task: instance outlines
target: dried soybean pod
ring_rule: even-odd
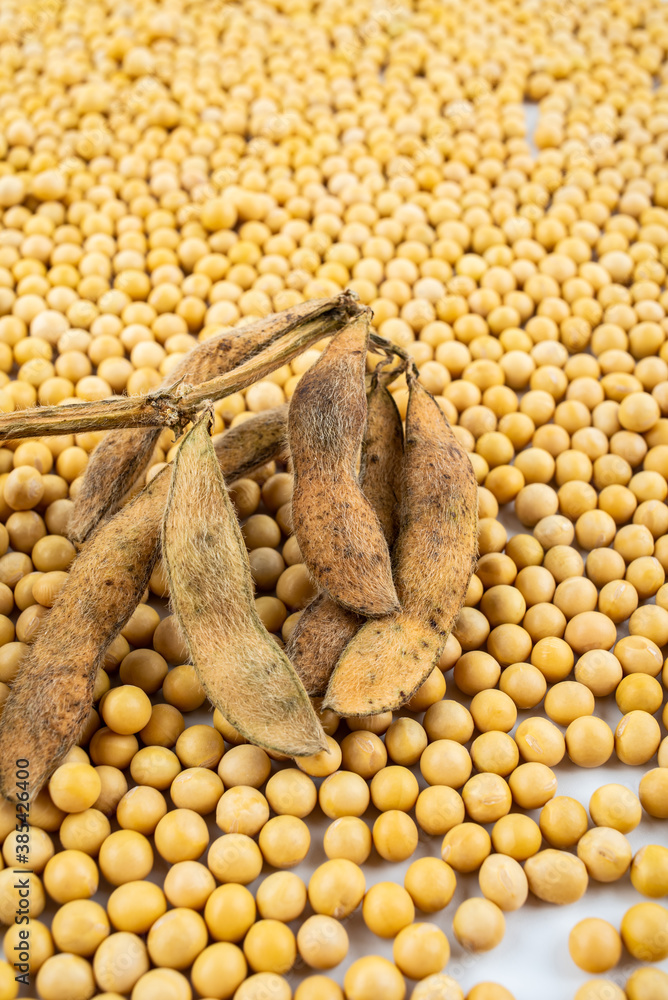
[[[396,574],[404,605],[435,628],[430,617],[435,616],[439,627],[449,633],[452,622],[461,608],[477,557],[477,483],[470,460],[454,434],[443,412],[432,395],[423,388],[414,376],[408,375],[410,393],[407,415],[401,498],[400,530],[395,549]]]
[[[87,719],[91,707],[95,676],[109,644],[118,634],[137,605],[148,583],[158,551],[157,544],[163,504],[153,502],[163,488],[157,477],[141,494],[99,530],[73,563],[66,585],[51,609],[46,626],[39,634],[13,684],[0,721],[0,793],[11,800],[16,799],[16,760],[22,758],[29,760],[31,798],[37,794],[45,781],[76,741]]]
[[[368,317],[364,315],[335,336],[316,363],[302,376],[290,401],[288,424],[289,441],[294,473],[292,516],[294,531],[305,563],[319,586],[340,605],[365,616],[379,616],[399,607],[392,577],[390,556],[380,523],[371,504],[360,488],[355,469],[355,463],[364,432],[367,408],[364,375],[369,327]]]
[[[362,448],[359,481],[364,494],[372,505],[380,523],[389,548],[393,546],[398,533],[403,451],[403,431],[401,418],[393,398],[387,387],[394,376],[374,374],[367,400],[367,422]]]
[[[364,617],[338,604],[326,594],[320,592],[305,608],[286,646],[286,653],[310,696],[321,696],[326,689],[331,674],[342,651],[364,622]]]
[[[403,433],[401,419],[393,399],[386,387],[388,379],[374,376],[367,400],[367,421],[361,461],[360,484],[365,495],[376,512],[389,547],[393,544],[397,528],[399,491],[403,445]],[[365,621],[361,616],[336,603],[327,594],[318,594],[303,611],[286,647],[287,654],[310,695],[322,695],[326,689],[329,678],[342,651]]]
[[[365,624],[345,649],[330,680],[324,704],[345,717],[373,714],[400,707],[407,701],[436,665],[463,601],[475,564],[477,544],[477,485],[469,459],[460,446],[438,404],[413,376],[409,376],[410,394],[407,415],[401,501],[400,531],[393,553],[397,591],[402,605],[402,611]]]
[[[243,536],[224,482],[204,418],[200,419],[184,439],[175,458],[162,535],[163,556],[168,577],[171,600],[201,682],[210,700],[240,733],[255,744],[293,756],[310,755],[326,747],[325,736],[308,697],[288,658],[263,626],[255,609],[253,584]]]
[[[75,560],[64,588],[52,608],[46,627],[35,642],[13,685],[0,722],[0,792],[10,799],[15,792],[15,761],[22,756],[30,761],[30,793],[32,798],[74,744],[91,707],[95,676],[110,644],[130,618],[146,586],[160,548],[160,537],[171,472],[164,468],[135,499],[100,527]],[[261,413],[212,439],[217,459],[222,472],[234,480],[284,453],[287,441],[287,405]]]
[[[164,380],[163,389],[180,381],[185,384],[199,384],[233,369],[252,358],[299,325],[330,315],[333,330],[341,325],[349,315],[355,315],[359,308],[349,294],[344,293],[334,298],[301,303],[287,310],[269,316],[239,329],[229,330],[198,344]],[[111,431],[94,451],[87,466],[81,489],[76,499],[68,528],[69,537],[76,544],[80,544],[88,537],[99,521],[116,509],[123,497],[147,466],[160,433],[160,428],[139,428]]]

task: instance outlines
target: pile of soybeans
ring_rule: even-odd
[[[535,1000],[668,1000],[668,891],[668,582],[668,4],[653,0],[0,0],[0,412],[10,416],[33,407],[145,394],[169,385],[190,350],[227,331],[350,289],[373,312],[372,330],[399,350],[389,390],[404,420],[412,394],[435,399],[471,463],[478,485],[478,564],[438,665],[402,709],[344,719],[312,699],[328,749],[294,758],[253,745],[209,702],[169,603],[169,566],[158,560],[143,598],[105,654],[82,737],[30,803],[30,760],[17,760],[14,800],[0,804],[0,921],[5,927],[0,1000]],[[92,548],[68,526],[92,454],[104,430],[5,441],[0,447],[0,697],[3,706],[71,573]],[[283,649],[317,590],[310,568],[329,543],[326,520],[299,543],[292,527],[293,462],[277,445],[274,458],[228,484],[247,550],[258,620]],[[211,434],[255,427],[290,400],[329,342],[323,338],[260,380],[213,403]],[[133,496],[174,460],[184,439],[163,428]],[[371,393],[383,358],[376,341],[365,358]],[[74,637],[97,627],[72,611]],[[536,969],[534,925],[541,937],[543,972]],[[538,121],[529,137],[527,104]],[[618,896],[632,901],[614,917]],[[189,568],[182,548],[178,580]]]

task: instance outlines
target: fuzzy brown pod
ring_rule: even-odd
[[[373,374],[370,390],[367,396],[367,419],[361,454],[359,480],[364,494],[371,503],[381,525],[388,547],[392,550],[399,528],[399,515],[404,439],[401,417],[388,387],[395,375]]]
[[[352,297],[344,293],[333,298],[306,302],[243,327],[226,331],[198,344],[164,380],[163,388],[179,383],[199,384],[238,367],[274,343],[297,326],[321,317],[331,316],[332,324],[331,332],[360,310]],[[81,488],[76,500],[68,528],[69,537],[76,544],[82,544],[101,520],[113,512],[148,464],[161,431],[160,427],[112,430],[94,451],[88,463]]]
[[[223,479],[207,427],[207,418],[202,418],[186,435],[175,457],[163,528],[162,547],[172,604],[189,649],[200,680],[211,702],[242,735],[257,745],[291,756],[309,755],[326,748],[326,738],[309,699],[287,656],[263,626],[255,607],[253,581],[243,536]]]
[[[469,458],[460,445],[438,404],[413,376],[408,377],[410,392],[406,422],[399,535],[393,553],[397,591],[402,605],[402,611],[364,624],[344,651],[332,675],[323,704],[343,716],[361,716],[395,709],[406,703],[436,665],[462,605],[475,564],[477,551],[477,484]]]
[[[22,757],[30,762],[30,794],[33,798],[76,741],[90,711],[96,674],[112,641],[129,620],[147,585],[160,548],[160,537],[171,472],[165,467],[142,492],[96,532],[74,562],[65,587],[54,604],[43,629],[20,668],[0,719],[0,793],[10,799],[16,798],[16,760]],[[287,443],[287,405],[262,413],[212,439],[218,466],[232,478],[243,476],[276,457],[284,456]]]
[[[303,374],[290,401],[288,425],[289,441],[294,473],[292,508],[293,527],[305,564],[320,588],[339,604],[363,616],[380,616],[399,607],[392,577],[390,554],[378,516],[360,488],[355,466],[366,423],[365,365],[369,328],[368,316],[362,316],[334,337],[316,363]]]
[[[371,504],[379,520],[389,548],[394,544],[398,526],[398,506],[403,450],[403,432],[401,418],[393,399],[387,388],[389,377],[374,375],[367,399],[367,418],[360,467],[359,481],[364,494]],[[331,674],[343,650],[364,622],[363,617],[338,604],[326,594],[318,594],[303,611],[286,647],[286,652],[310,695],[317,696],[324,694]]]
[[[148,583],[158,552],[155,539],[160,522],[161,505],[155,506],[154,497],[162,488],[156,478],[143,492],[100,530],[74,561],[66,584],[50,612],[46,623],[21,666],[11,688],[0,722],[0,791],[5,798],[16,800],[16,760],[23,758],[29,762],[30,782],[29,795],[33,798],[76,741],[87,720],[91,708],[95,678],[109,644],[116,637],[138,603]]]

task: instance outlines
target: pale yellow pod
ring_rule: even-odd
[[[211,702],[236,729],[252,742],[291,757],[314,754],[326,747],[325,736],[306,692],[285,654],[265,629],[255,609],[253,583],[243,536],[224,482],[208,430],[208,416],[203,417],[185,437],[175,458],[163,529],[162,548],[174,610],[189,647],[196,670]]]

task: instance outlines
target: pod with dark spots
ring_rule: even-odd
[[[15,760],[24,757],[30,761],[30,797],[34,797],[77,740],[92,705],[95,678],[109,646],[132,615],[147,584],[160,549],[160,536],[171,472],[167,467],[132,501],[98,529],[74,561],[66,583],[50,611],[47,624],[29,652],[14,681],[0,721],[0,791],[7,799],[16,797]],[[260,414],[212,439],[219,467],[232,480],[286,452],[287,406]]]
[[[410,392],[406,423],[399,534],[393,552],[396,586],[403,610],[364,624],[345,649],[330,680],[324,704],[342,716],[361,716],[395,709],[406,703],[438,662],[451,629],[462,606],[477,555],[477,485],[471,464],[435,400],[412,376],[408,377]]]
[[[360,484],[364,494],[371,504],[381,524],[388,546],[392,545],[396,535],[398,519],[398,506],[403,446],[403,433],[401,419],[393,399],[387,388],[388,379],[374,376],[367,400],[367,420],[360,469]],[[322,695],[326,689],[329,678],[342,651],[364,622],[363,617],[338,604],[326,594],[319,594],[303,611],[286,647],[286,651],[310,695]]]
[[[292,508],[293,527],[305,564],[320,588],[339,604],[361,615],[379,616],[399,608],[392,577],[390,555],[380,522],[371,504],[360,488],[355,465],[365,428],[367,407],[364,376],[368,335],[368,318],[364,315],[335,336],[319,359],[301,378],[290,401],[288,425],[289,441],[294,473]]]
[[[177,383],[196,385],[232,370],[252,358],[298,326],[313,320],[331,318],[330,332],[340,327],[350,315],[355,315],[359,309],[350,295],[342,294],[331,299],[306,302],[238,329],[229,330],[199,343],[164,380],[163,386],[168,387]],[[146,468],[162,429],[158,427],[112,430],[94,451],[86,468],[82,485],[77,497],[68,528],[69,537],[76,544],[82,544],[101,520],[113,513],[126,493]],[[325,325],[322,335],[326,336],[328,331]]]
[[[245,543],[217,461],[204,417],[188,432],[175,456],[163,527],[162,547],[172,603],[201,682],[211,702],[242,735],[255,744],[291,756],[310,755],[326,748],[325,736],[307,694],[288,658],[264,627],[255,608],[253,583]]]

